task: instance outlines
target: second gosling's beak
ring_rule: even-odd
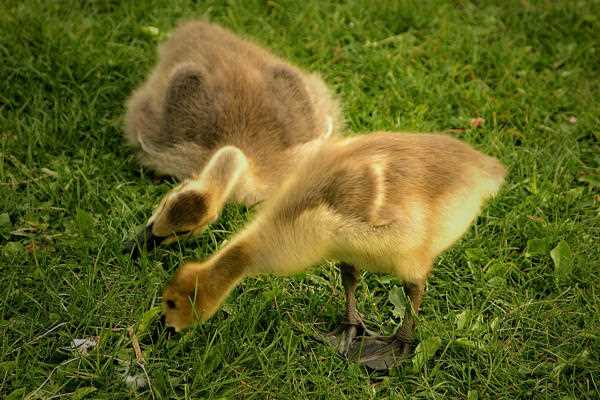
[[[168,339],[176,335],[177,333],[174,327],[166,326],[166,320],[164,315],[162,315],[159,321],[159,324],[160,328],[165,330],[167,339]]]

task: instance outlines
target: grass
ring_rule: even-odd
[[[17,398],[337,398],[600,399],[600,116],[600,17],[599,1],[383,1],[379,2],[263,1],[67,1],[55,2],[6,0],[0,20],[0,397]],[[137,164],[122,140],[123,101],[144,77],[154,61],[157,42],[180,19],[203,15],[255,39],[305,68],[321,72],[328,83],[340,93],[351,134],[376,130],[454,131],[457,136],[502,159],[511,171],[503,191],[484,211],[476,226],[436,263],[418,324],[419,359],[387,374],[371,373],[336,356],[333,351],[313,339],[311,332],[331,330],[342,317],[342,291],[337,272],[331,265],[291,278],[264,277],[244,281],[214,319],[174,341],[139,333],[146,371],[137,366],[126,327],[138,324],[146,311],[158,304],[161,289],[182,259],[204,258],[248,219],[246,211],[232,206],[202,238],[144,256],[137,264],[121,253],[123,240],[149,216],[153,206],[174,182],[158,182]],[[371,326],[389,332],[400,319],[388,296],[399,284],[387,277],[368,275],[359,288],[359,306]],[[100,335],[100,345],[83,356],[65,349],[73,339]],[[139,375],[149,386],[134,390],[125,384],[126,375]],[[470,118],[485,117],[486,123],[478,129],[469,128]],[[156,36],[146,26],[159,28]]]

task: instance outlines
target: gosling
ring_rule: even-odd
[[[214,314],[232,289],[245,277],[268,273],[287,275],[300,272],[327,259],[339,261],[346,298],[346,318],[341,328],[332,334],[332,341],[340,352],[372,369],[387,369],[395,366],[409,353],[415,325],[415,320],[435,258],[460,238],[479,214],[484,201],[497,193],[505,178],[505,167],[496,159],[485,155],[459,140],[439,134],[406,134],[381,132],[352,138],[327,141],[312,157],[307,159],[266,204],[254,220],[224,247],[206,261],[186,263],[179,268],[163,295],[163,304],[166,324],[178,332],[193,323],[207,320]],[[371,336],[357,311],[354,293],[359,277],[359,269],[392,275],[401,280],[412,307],[392,337]]]
[[[250,206],[266,199],[287,175],[288,170],[294,166],[325,138],[338,132],[343,124],[338,102],[318,75],[305,72],[256,45],[215,24],[204,21],[192,21],[180,25],[159,49],[159,61],[148,78],[132,95],[127,104],[125,135],[130,145],[136,149],[141,163],[161,175],[168,175],[184,181],[165,196],[148,221],[141,238],[149,249],[158,244],[200,234],[207,225],[217,219],[225,203],[232,202]]]

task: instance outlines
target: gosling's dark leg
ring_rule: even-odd
[[[342,282],[345,291],[346,299],[346,312],[345,319],[341,327],[328,335],[328,342],[334,346],[341,354],[346,355],[355,338],[358,336],[374,334],[371,331],[367,330],[361,317],[356,308],[356,300],[354,294],[360,278],[359,271],[353,266],[349,264],[343,263],[339,266],[341,272]]]
[[[410,349],[413,338],[416,323],[415,318],[420,308],[425,289],[424,283],[417,284],[413,283],[404,285],[405,292],[411,303],[411,309],[405,316],[401,325],[394,335],[396,339],[403,343],[402,352],[403,355],[410,353]]]
[[[425,282],[420,282],[416,283],[407,283],[403,286],[411,304],[411,308],[405,316],[401,325],[394,335],[390,337],[373,337],[357,338],[353,343],[350,349],[351,357],[360,363],[372,369],[379,370],[383,370],[391,368],[399,364],[401,360],[409,354],[414,333],[415,323],[415,318],[419,310],[425,290]]]
[[[356,300],[354,294],[358,284],[360,277],[359,273],[355,267],[349,264],[341,264],[340,267],[342,282],[345,291],[346,299],[346,323],[353,326],[362,325],[362,320],[356,308]]]

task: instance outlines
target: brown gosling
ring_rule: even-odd
[[[164,197],[147,224],[146,243],[149,248],[161,242],[168,243],[178,238],[196,235],[217,218],[226,202],[236,202],[249,206],[266,199],[293,166],[325,138],[338,132],[343,124],[338,102],[318,75],[307,73],[254,44],[217,25],[204,21],[194,21],[181,24],[159,49],[159,60],[148,78],[132,95],[127,104],[125,135],[129,143],[136,148],[141,163],[159,174],[172,176],[185,181]]]
[[[163,295],[165,323],[179,331],[193,323],[207,320],[215,313],[230,291],[245,277],[268,273],[287,275],[300,272],[327,259],[340,261],[343,286],[346,293],[346,319],[342,327],[330,337],[340,352],[373,369],[385,369],[395,366],[403,356],[409,353],[414,330],[415,320],[435,258],[463,235],[478,215],[485,200],[496,194],[505,179],[505,168],[497,159],[487,156],[458,140],[444,135],[427,134],[374,133],[353,138],[327,141],[311,158],[307,159],[266,204],[253,221],[224,247],[206,261],[186,263],[179,268]],[[356,308],[354,293],[359,277],[358,269],[392,275],[401,280],[412,307],[392,337],[370,336]]]

